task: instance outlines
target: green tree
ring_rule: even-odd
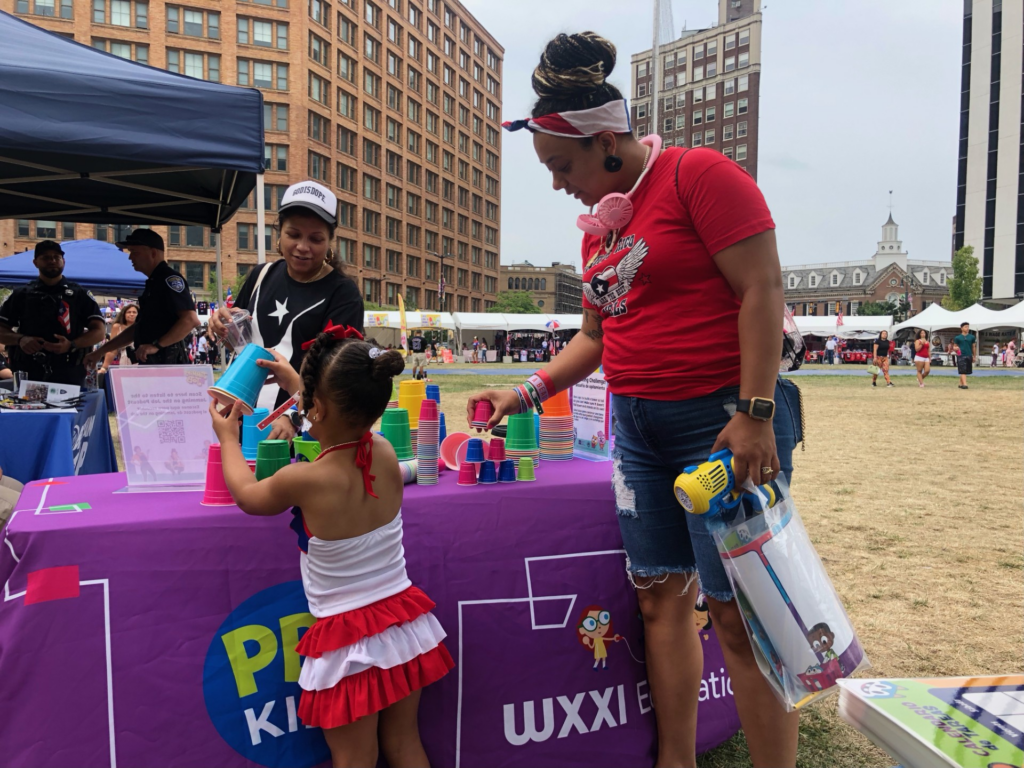
[[[217,271],[214,267],[209,270],[209,277],[206,289],[211,301],[217,301]],[[238,274],[233,284],[226,282],[223,286],[226,295],[228,288],[231,288],[233,297],[237,298],[246,279],[246,275]]]
[[[978,260],[973,254],[973,246],[965,246],[956,252],[953,258],[953,276],[947,279],[947,287],[950,294],[942,299],[942,306],[947,309],[953,311],[967,308],[978,302],[982,293],[982,279],[979,274]]]
[[[895,303],[887,301],[876,301],[872,302],[866,302],[860,305],[856,314],[863,316],[877,316],[894,315],[898,313],[898,308]]]
[[[502,291],[497,293],[495,305],[485,311],[487,312],[517,314],[541,314],[542,310],[534,304],[530,293],[523,291]]]

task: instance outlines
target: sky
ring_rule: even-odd
[[[763,40],[758,180],[776,222],[781,263],[788,265],[870,259],[889,213],[889,190],[893,190],[893,216],[911,259],[949,260],[955,197],[963,0],[763,0]],[[463,0],[465,5],[505,48],[503,75],[503,120],[528,117],[534,100],[529,78],[547,41],[560,32],[595,31],[616,43],[619,59],[610,80],[625,94],[630,87],[630,55],[652,47],[652,1],[592,0]],[[552,190],[550,173],[538,162],[528,133],[504,133],[502,146],[501,261],[505,264],[527,260],[538,266],[560,261],[579,266],[581,235],[574,218],[585,209],[575,200]],[[677,30],[705,28],[717,22],[717,0],[671,0]]]

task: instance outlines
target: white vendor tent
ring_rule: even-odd
[[[407,329],[438,329],[455,330],[456,326],[452,313],[438,313],[415,311],[407,311],[406,316]],[[376,328],[387,328],[399,330],[401,326],[400,311],[364,311],[364,330],[369,334]]]
[[[991,318],[992,322],[987,322],[980,326],[977,330],[984,330],[988,328],[1003,327],[1024,328],[1024,300],[1003,310],[994,313],[997,317]],[[972,327],[974,327],[973,320]]]
[[[454,321],[459,330],[476,331],[527,331],[552,332],[552,323],[557,323],[555,330],[579,330],[582,326],[582,315],[550,314],[462,313],[453,313]]]
[[[970,323],[972,330],[977,331],[1001,327],[1024,327],[1024,306],[1018,304],[1001,311],[991,310],[978,303],[962,310],[952,311],[943,308],[937,304],[933,304],[917,315],[894,327],[893,332],[908,328],[924,329],[930,332],[945,329],[956,329],[964,322]]]
[[[478,331],[509,331],[508,316],[501,313],[460,313],[453,314],[456,327],[460,332],[465,330]],[[528,317],[540,318],[544,315],[528,315]],[[523,316],[511,316],[515,317],[525,317]],[[543,329],[543,323],[540,328]]]
[[[892,316],[843,316],[843,325],[836,326],[836,316],[794,316],[794,320],[802,335],[810,335],[824,337],[836,335],[842,338],[872,338],[883,330],[890,330],[892,323]]]

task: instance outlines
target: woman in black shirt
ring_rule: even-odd
[[[362,297],[354,281],[341,271],[339,260],[331,247],[336,222],[337,198],[329,189],[315,182],[303,181],[289,187],[282,198],[276,229],[279,235],[278,252],[283,258],[266,264],[251,272],[239,293],[233,308],[249,310],[253,320],[253,342],[268,349],[273,348],[298,371],[305,353],[300,346],[313,338],[329,323],[350,326],[362,333],[364,312]],[[258,406],[273,410],[293,394],[271,384],[265,386],[259,397]],[[286,414],[275,421],[268,439],[292,439],[298,430]],[[231,316],[226,308],[220,308],[210,318],[210,328],[216,336],[226,337],[227,329],[222,322]]]
[[[891,347],[891,343],[888,338],[888,331],[882,330],[879,337],[874,343],[873,348],[874,365],[880,368],[888,387],[894,386],[889,375],[889,354]],[[872,386],[877,386],[877,381],[878,373],[872,375]]]

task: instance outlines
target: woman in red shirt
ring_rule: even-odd
[[[702,649],[691,625],[699,590],[706,594],[754,765],[776,768],[795,765],[798,715],[785,713],[757,666],[730,585],[703,517],[683,513],[673,495],[673,480],[684,469],[727,447],[735,454],[739,477],[761,484],[791,470],[791,454],[800,430],[798,394],[793,384],[779,380],[784,299],[772,219],[759,188],[743,168],[713,149],[662,149],[657,135],[637,141],[630,130],[628,107],[617,89],[605,81],[615,65],[615,46],[592,32],[558,36],[548,44],[532,79],[538,97],[532,119],[505,124],[506,129],[530,129],[538,157],[553,176],[553,187],[596,209],[598,216],[581,217],[584,297],[582,330],[546,368],[513,391],[487,391],[469,399],[469,414],[479,400],[489,400],[496,408],[490,426],[584,379],[602,363],[613,397],[616,439],[612,479],[629,572],[644,618],[649,682],[657,707],[660,765],[694,765],[697,709],[702,670]],[[643,354],[651,341],[674,350],[671,356]]]

